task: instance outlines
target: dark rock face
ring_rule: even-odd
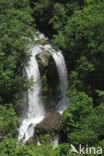
[[[52,56],[49,52],[50,51],[45,51],[45,49],[44,48],[40,48],[42,49],[42,52],[36,55],[36,59],[37,59],[41,75],[42,79],[42,96],[45,104],[45,108],[47,112],[53,112],[55,110],[56,106],[60,99],[59,100],[60,90],[60,82],[58,73],[56,65],[54,60]],[[47,84],[47,88],[46,86]]]
[[[61,120],[61,114],[57,112],[52,112],[54,113],[51,113],[44,118],[40,123],[36,125],[35,130],[36,135],[45,134],[58,133],[59,132],[59,128]]]

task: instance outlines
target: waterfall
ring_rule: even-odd
[[[30,58],[29,67],[26,68],[26,71],[29,79],[32,78],[33,78],[34,84],[31,89],[28,93],[28,118],[32,118],[37,116],[38,117],[43,115],[44,114],[44,110],[40,96],[42,95],[40,95],[41,89],[41,84],[40,73],[37,61],[35,56],[39,50],[40,53],[40,48],[35,46],[31,51],[32,51],[32,57]]]
[[[60,80],[61,88],[61,99],[57,105],[56,107],[56,111],[57,111],[62,114],[64,110],[68,107],[69,103],[67,101],[66,93],[68,85],[68,80],[67,75],[68,77],[67,70],[65,60],[63,55],[61,51],[56,51],[52,48],[50,44],[46,44],[48,45],[45,45],[45,49],[49,51],[53,57],[54,60],[57,68]]]
[[[54,149],[58,146],[60,138],[59,134],[56,134],[54,138],[53,144],[54,142],[53,146],[53,150]]]
[[[24,139],[23,140],[24,142],[34,135],[34,128],[38,122],[39,123],[45,116],[45,112],[42,100],[41,99],[41,80],[40,73],[37,60],[36,59],[36,55],[42,52],[47,51],[52,55],[56,65],[59,76],[62,89],[61,94],[61,99],[59,103],[58,103],[56,107],[56,111],[58,111],[61,113],[66,109],[68,105],[67,100],[65,95],[67,90],[68,85],[67,76],[67,71],[65,61],[63,55],[61,51],[58,51],[58,52],[53,49],[50,44],[46,42],[44,45],[36,44],[31,48],[31,56],[27,66],[25,66],[24,72],[27,75],[28,79],[33,79],[34,83],[31,89],[28,89],[27,96],[28,106],[27,110],[26,107],[25,107],[23,115],[21,119],[21,124],[19,130],[19,135],[18,140]],[[37,33],[36,34],[35,41],[37,41],[43,38],[45,40],[47,40],[47,38],[45,38],[43,34]]]
[[[62,89],[61,87],[62,92],[62,96],[65,96],[66,91],[68,86],[67,73],[67,71],[65,61],[61,51],[57,52],[55,52],[53,53],[53,57],[55,61],[59,75],[61,84],[62,86],[61,85]]]
[[[21,123],[22,123],[19,130],[19,136],[18,140],[19,140],[23,139],[24,141],[24,142],[29,139],[29,138],[33,136],[34,132],[34,128],[36,124],[40,122],[44,117],[44,109],[43,104],[41,98],[41,82],[39,69],[38,64],[36,59],[36,55],[41,52],[41,46],[36,46],[38,45],[34,46],[31,50],[31,56],[29,61],[28,66],[26,66],[24,70],[25,70],[26,76],[27,74],[28,79],[29,79],[33,78],[32,79],[34,83],[31,89],[28,90],[27,99],[28,97],[28,107],[27,112],[25,108],[25,110],[23,119],[21,119]]]
[[[56,110],[62,114],[63,112],[68,106],[69,105],[67,101],[66,94],[67,89],[68,85],[68,81],[67,77],[68,73],[67,75],[67,70],[64,58],[61,51],[57,52],[55,52],[53,53],[53,57],[55,61],[57,68],[60,80],[61,86],[61,91],[62,89],[61,94],[61,99],[58,104],[56,108],[58,108]]]

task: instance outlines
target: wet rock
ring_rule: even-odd
[[[35,130],[36,135],[45,134],[47,134],[58,133],[59,131],[60,124],[61,120],[61,114],[57,112],[52,112],[54,113],[51,113],[44,118],[40,123],[36,125]]]
[[[44,51],[44,48],[43,51],[43,52],[36,55],[36,57],[39,63],[40,63],[44,66],[47,66],[49,61],[50,55],[51,54],[47,51]]]

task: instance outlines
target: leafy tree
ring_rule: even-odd
[[[92,99],[85,94],[86,93],[80,92],[76,92],[75,90],[72,94],[69,90],[70,96],[70,101],[71,103],[67,110],[65,110],[64,114],[63,112],[63,116],[61,126],[63,138],[66,136],[66,137],[68,141],[69,137],[70,133],[71,133],[80,129],[83,124],[84,117],[85,119],[90,113],[93,107],[92,104]]]
[[[49,36],[53,36],[51,35],[56,34],[60,31],[58,30],[62,30],[67,23],[67,18],[73,14],[74,10],[79,10],[79,8],[83,5],[84,1],[82,0],[74,0],[76,1],[68,0],[61,0],[63,1],[56,0],[52,1],[48,0],[39,0],[34,1],[32,0],[30,3],[33,10],[33,16],[36,20],[37,28],[41,30],[41,31],[45,33]]]
[[[53,25],[52,28],[53,26],[54,31],[58,32],[56,31],[60,30],[63,30],[63,28],[66,23],[67,18],[65,8],[62,4],[58,3],[55,3],[52,11],[52,17],[49,22],[49,23]]]
[[[18,120],[16,116],[16,114],[11,104],[9,104],[5,106],[0,105],[0,136],[5,137],[9,135],[13,137],[16,136],[16,131]]]
[[[84,91],[95,99],[96,98],[95,91],[97,89],[103,90],[104,82],[103,84],[104,72],[103,68],[104,64],[104,51],[103,53],[104,45],[103,46],[104,39],[103,28],[104,18],[103,16],[104,12],[103,5],[104,5],[103,1],[97,1],[97,3],[91,3],[88,5],[84,6],[82,10],[75,11],[73,15],[69,18],[64,30],[60,30],[58,35],[55,36],[57,40],[53,40],[53,43],[58,46],[63,50],[66,57],[66,61],[68,62],[69,71],[73,71],[77,72],[79,82],[80,81],[81,81],[82,87],[80,87],[80,90]],[[100,82],[99,80],[100,77]]]
[[[63,116],[61,126],[61,131],[63,138],[64,141],[69,141],[67,142],[72,143],[77,146],[80,144],[85,145],[87,145],[86,144],[91,146],[94,145],[96,146],[104,137],[103,133],[104,129],[103,117],[104,109],[104,104],[103,102],[99,103],[99,106],[95,107],[93,107],[93,103],[91,98],[86,95],[85,93],[73,91],[69,91],[69,92],[71,103],[67,110],[63,113]],[[99,95],[104,97],[104,95],[103,91],[96,91],[100,94]],[[65,140],[66,139],[68,140]]]
[[[5,156],[9,155],[14,156],[20,155],[25,156],[33,156],[37,155],[44,156],[65,156],[77,155],[75,154],[70,154],[70,142],[78,146],[79,144],[86,145],[104,145],[104,133],[103,135],[104,127],[104,116],[103,118],[104,110],[104,46],[104,0],[56,0],[51,1],[49,0],[20,0],[0,0],[0,105],[0,136],[5,138],[0,144],[0,155]],[[54,150],[51,145],[43,145],[38,147],[34,144],[27,144],[23,146],[17,142],[16,134],[17,134],[16,130],[18,122],[14,108],[16,101],[20,98],[18,95],[22,90],[26,90],[30,84],[27,79],[23,77],[22,71],[30,56],[29,47],[33,38],[35,23],[37,28],[38,29],[52,38],[52,42],[54,47],[62,49],[66,59],[69,73],[69,89],[67,95],[69,98],[70,105],[67,110],[66,109],[62,116],[61,130],[62,140],[69,143],[67,144],[61,144]],[[43,92],[45,93],[45,97],[51,93],[51,89],[48,83],[48,78],[46,70],[43,74]],[[13,106],[10,104],[13,103]]]
[[[28,38],[32,38],[32,26],[31,28],[32,19],[28,11],[30,10],[28,9],[21,10],[23,4],[22,4],[21,8],[17,9],[12,1],[3,1],[1,0],[0,3],[1,3],[0,20],[0,32],[1,30],[0,37],[0,94],[2,101],[2,103],[9,103],[14,102],[14,96],[20,89],[21,88],[22,90],[23,83],[25,83],[22,72],[24,64],[26,63],[29,57],[28,43],[29,45],[30,43],[30,42]],[[6,7],[3,6],[7,5],[6,6]]]

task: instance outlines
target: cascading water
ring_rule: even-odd
[[[40,122],[45,116],[45,112],[43,104],[41,98],[41,81],[39,69],[38,64],[36,59],[36,55],[42,52],[47,51],[53,56],[54,61],[55,61],[59,76],[61,85],[62,86],[61,101],[57,104],[56,109],[56,111],[58,111],[61,113],[67,108],[68,104],[66,101],[66,96],[65,96],[68,84],[67,77],[67,71],[65,61],[61,51],[58,52],[53,49],[49,43],[45,43],[45,45],[41,45],[37,44],[31,49],[31,53],[32,53],[30,58],[29,65],[25,67],[25,72],[29,79],[32,77],[34,82],[35,82],[30,91],[29,89],[27,94],[28,100],[28,105],[27,112],[25,108],[25,110],[24,114],[25,114],[21,120],[21,124],[22,123],[19,129],[19,136],[18,140],[24,139],[24,142],[34,135],[34,128],[36,124]],[[39,40],[43,38],[45,40],[47,40],[47,38],[45,38],[43,34],[37,33],[36,36],[35,40]]]
[[[67,72],[65,61],[63,56],[60,50],[59,52],[57,52],[53,53],[53,57],[55,61],[59,75],[60,80],[62,89],[61,98],[61,99],[58,104],[57,106],[57,110],[62,114],[64,110],[68,107],[69,103],[67,103],[66,93],[68,85],[68,81],[67,76],[68,75]]]
[[[62,89],[61,94],[61,99],[57,105],[56,107],[56,111],[57,111],[62,114],[64,110],[68,107],[69,103],[67,103],[66,93],[68,85],[68,81],[67,77],[68,73],[67,75],[67,70],[64,58],[61,51],[56,51],[52,48],[50,44],[48,44],[44,47],[52,54],[54,61],[55,61],[59,76],[61,85],[61,91]]]
[[[59,75],[61,84],[62,86],[62,96],[64,96],[68,86],[67,75],[67,73],[65,61],[63,56],[60,50],[59,52],[57,52],[53,53],[53,57],[55,61]]]
[[[24,112],[25,119],[22,119],[21,123],[22,123],[19,130],[19,138],[18,138],[19,140],[23,139],[24,141],[24,142],[29,139],[29,138],[33,136],[34,130],[35,125],[41,121],[44,117],[44,109],[43,104],[42,102],[40,92],[41,94],[41,82],[39,69],[38,64],[36,59],[36,55],[41,52],[41,50],[40,46],[36,46],[31,49],[31,51],[32,53],[30,58],[29,65],[25,67],[25,71],[27,76],[28,76],[28,79],[32,78],[32,79],[34,83],[34,84],[31,89],[32,90],[28,90],[28,96],[27,94],[28,102],[28,108],[26,112]]]
[[[61,98],[61,99],[58,104],[56,108],[58,108],[56,110],[62,114],[64,110],[68,107],[69,103],[67,102],[66,93],[68,85],[67,72],[65,61],[63,56],[60,50],[59,52],[55,53],[53,53],[53,57],[55,61],[59,75],[62,89]]]

